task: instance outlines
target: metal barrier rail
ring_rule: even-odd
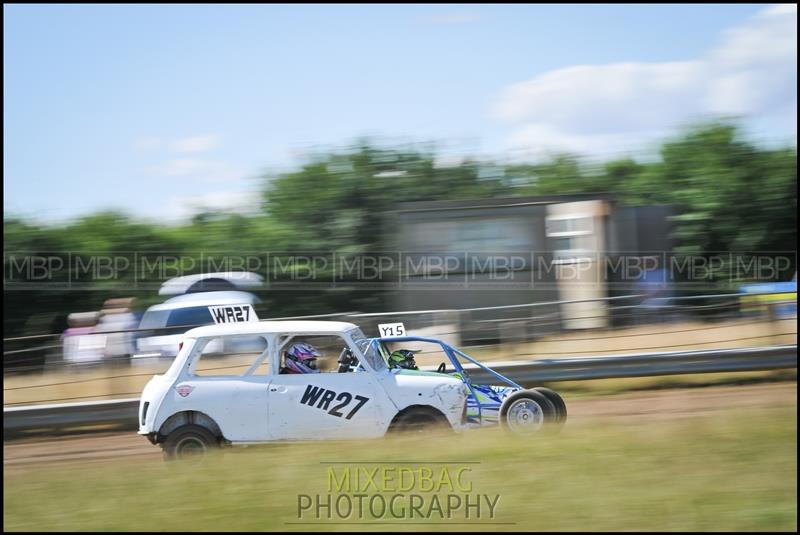
[[[692,351],[589,357],[580,357],[522,362],[500,362],[490,367],[519,383],[529,385],[542,382],[590,380],[594,379],[635,377],[720,372],[737,372],[797,368],[797,345],[752,348]],[[114,424],[131,430],[136,429],[139,403],[138,397],[118,400],[39,405],[4,408],[4,433],[37,430],[57,430],[68,427],[104,424]],[[470,372],[470,378],[478,383],[492,377],[472,364],[464,368]]]
[[[63,428],[92,425],[109,424],[124,426],[131,429],[135,429],[137,425],[137,415],[139,404],[139,398],[129,398],[129,399],[27,406],[20,407],[4,408],[3,420],[4,433],[11,432],[36,429],[51,430],[58,430]]]
[[[681,351],[660,353],[580,357],[557,359],[547,359],[525,362],[510,362],[495,364],[491,368],[521,384],[537,382],[582,380],[705,373],[754,371],[791,368],[797,367],[797,345],[767,347]],[[491,378],[490,374],[464,366],[476,382]]]

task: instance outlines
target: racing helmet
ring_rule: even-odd
[[[305,343],[297,343],[290,346],[284,353],[286,373],[294,374],[319,373],[315,360],[322,355],[311,344]]]
[[[390,368],[400,368],[414,370],[418,370],[418,367],[414,359],[414,355],[422,350],[417,350],[399,349],[390,354],[388,361]]]

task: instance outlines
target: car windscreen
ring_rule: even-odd
[[[349,334],[367,361],[374,370],[379,371],[388,369],[388,365],[384,359],[379,353],[376,347],[376,344],[372,344],[370,339],[366,337],[360,329],[357,328],[349,331]]]

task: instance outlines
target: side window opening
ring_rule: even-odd
[[[388,369],[387,365],[388,353],[384,355],[381,346],[372,342],[372,340],[366,337],[360,329],[357,328],[352,330],[348,333],[370,366],[376,371],[382,371]]]
[[[340,369],[340,360],[347,355],[349,347],[345,339],[338,335],[294,335],[280,347],[280,374],[287,374],[338,373]]]
[[[256,335],[228,335],[208,338],[203,341],[199,356],[195,358],[194,363],[190,371],[193,375],[202,377],[213,376],[241,376],[249,372],[250,375],[266,375],[270,373],[268,343],[264,336]]]
[[[453,371],[453,365],[441,345],[429,342],[413,341],[415,342],[389,342],[382,344],[390,355],[396,351],[407,350],[413,352],[413,357],[414,363],[418,368],[429,367],[435,370],[441,363],[445,363],[447,371]],[[390,367],[394,368],[397,367],[394,362],[390,362]]]

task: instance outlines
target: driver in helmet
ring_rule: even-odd
[[[284,351],[284,366],[280,371],[281,374],[297,374],[320,373],[316,363],[317,358],[322,356],[315,347],[307,343],[295,343]]]
[[[397,368],[413,370],[419,370],[414,358],[414,355],[422,350],[399,349],[391,353],[388,359],[389,368]]]

